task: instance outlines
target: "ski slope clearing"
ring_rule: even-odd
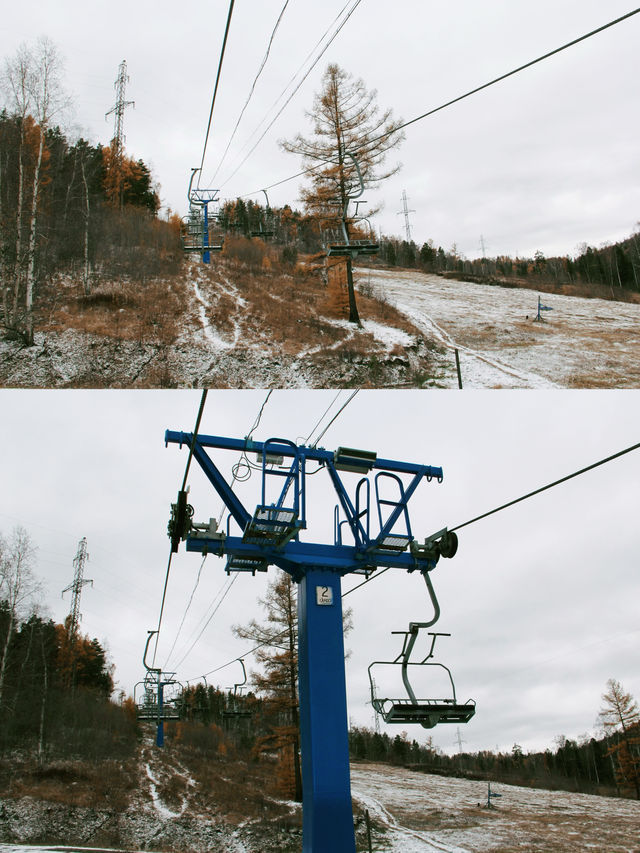
[[[418,773],[385,765],[351,764],[352,796],[363,808],[367,808],[374,823],[385,831],[374,848],[392,853],[514,853],[569,853],[573,851],[593,851],[597,853],[636,853],[640,848],[640,802],[563,792],[554,792],[493,783],[491,791],[501,794],[494,808],[486,809],[487,783]]]
[[[536,291],[457,281],[415,271],[371,269],[368,275],[373,294],[383,298],[407,316],[425,335],[448,351],[447,387],[458,387],[453,349],[459,349],[463,387],[468,388],[640,388],[640,305],[551,294],[541,294],[542,303],[553,310],[543,312],[543,322],[536,322],[538,295]],[[366,277],[361,269],[361,281]]]

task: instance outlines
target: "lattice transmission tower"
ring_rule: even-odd
[[[82,587],[86,584],[91,584],[93,587],[93,580],[89,579],[84,579],[84,570],[85,564],[89,557],[86,537],[83,537],[78,544],[78,549],[75,557],[73,561],[74,571],[74,577],[72,583],[62,591],[62,597],[66,592],[71,591],[72,595],[71,606],[68,621],[68,636],[70,644],[73,644],[77,634],[81,616],[80,611],[80,603]]]
[[[408,198],[405,189],[402,193],[403,210],[396,215],[404,215],[405,225],[405,229],[406,239],[407,243],[410,243],[412,239],[411,231],[411,227],[409,218],[409,214],[416,211],[408,208]]]
[[[114,191],[115,199],[122,205],[123,183],[123,174],[124,130],[124,116],[126,108],[135,105],[135,101],[127,101],[125,97],[126,85],[129,81],[125,59],[119,64],[118,76],[114,84],[116,91],[116,103],[105,115],[105,120],[109,115],[114,114],[114,134],[111,144],[114,162]]]

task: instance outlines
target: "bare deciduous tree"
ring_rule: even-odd
[[[7,313],[7,295],[5,295],[5,316],[15,325],[18,308],[18,297],[24,279],[25,341],[28,345],[33,344],[33,299],[36,274],[36,245],[38,208],[47,132],[52,126],[53,119],[65,110],[69,102],[62,90],[62,60],[55,45],[43,36],[32,50],[23,44],[18,50],[15,57],[6,62],[3,80],[3,87],[9,96],[10,108],[19,120],[20,126],[19,178],[18,199],[16,211],[16,261],[10,318]],[[25,156],[30,126],[29,117],[32,121],[35,134],[30,180],[30,204],[28,204],[26,185],[27,178]]]
[[[0,600],[6,603],[8,619],[7,627],[0,654],[0,707],[2,703],[6,668],[12,638],[19,622],[34,606],[42,587],[34,573],[35,548],[26,530],[20,526],[16,526],[7,540],[0,533]]]

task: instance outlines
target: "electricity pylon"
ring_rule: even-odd
[[[116,198],[122,207],[123,189],[123,157],[125,136],[123,131],[125,110],[129,106],[135,106],[135,101],[126,101],[125,96],[126,85],[129,80],[126,68],[126,60],[123,60],[119,66],[117,79],[114,84],[116,91],[116,104],[105,115],[105,120],[109,115],[114,114],[114,135],[111,143],[114,159]]]
[[[409,218],[409,214],[416,211],[408,208],[408,200],[406,190],[403,190],[402,194],[403,210],[396,215],[404,215],[405,225],[405,229],[406,239],[407,243],[410,243],[412,239],[410,222]]]
[[[80,611],[80,603],[82,587],[86,584],[91,584],[93,587],[93,580],[89,579],[83,579],[85,562],[89,559],[89,555],[87,551],[87,542],[86,537],[83,537],[78,544],[78,549],[75,557],[73,561],[74,571],[74,578],[71,584],[62,591],[62,597],[68,590],[72,592],[71,606],[68,621],[68,627],[67,631],[70,644],[73,644],[77,635],[81,616]]]

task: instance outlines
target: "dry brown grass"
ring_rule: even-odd
[[[106,808],[121,811],[127,807],[129,795],[135,789],[137,781],[137,770],[133,760],[123,762],[110,760],[92,763],[81,761],[56,761],[40,765],[33,760],[18,762],[13,759],[11,773],[2,773],[2,784],[0,789],[2,796],[14,798],[25,796],[71,806]]]
[[[272,265],[272,269],[253,272],[245,265],[221,263],[210,267],[205,273],[214,288],[225,275],[248,304],[240,310],[230,295],[224,294],[217,298],[209,313],[209,319],[222,335],[232,326],[234,320],[242,324],[252,336],[274,343],[280,351],[292,355],[304,350],[334,346],[350,337],[350,327],[336,327],[334,320],[348,320],[348,299],[346,289],[346,276],[344,263],[331,262],[325,272],[319,264],[299,265],[293,274]],[[401,329],[414,336],[421,335],[417,328],[392,306],[376,298],[357,292],[357,303],[362,318]],[[351,342],[360,354],[380,352],[382,348],[371,336],[360,334],[357,343]],[[356,282],[361,274],[355,271]]]
[[[221,813],[233,824],[248,820],[284,820],[289,814],[289,808],[278,800],[280,796],[275,770],[275,758],[265,754],[258,759],[252,756],[248,750],[238,749],[230,736],[224,734],[218,726],[204,726],[193,724],[182,724],[179,740],[172,739],[166,743],[169,759],[174,759],[187,768],[197,783],[199,805],[205,809]],[[168,790],[164,781],[159,793],[166,803],[173,794],[177,797],[184,793],[185,777],[170,780],[175,791]]]
[[[68,328],[95,335],[160,344],[173,342],[179,331],[186,292],[184,278],[169,280],[151,279],[143,283],[135,281],[105,282],[98,285],[88,296],[84,295],[78,286],[67,286],[64,301],[58,296],[57,305],[44,316],[44,309],[40,309],[40,319],[36,327],[43,331],[58,331]]]

